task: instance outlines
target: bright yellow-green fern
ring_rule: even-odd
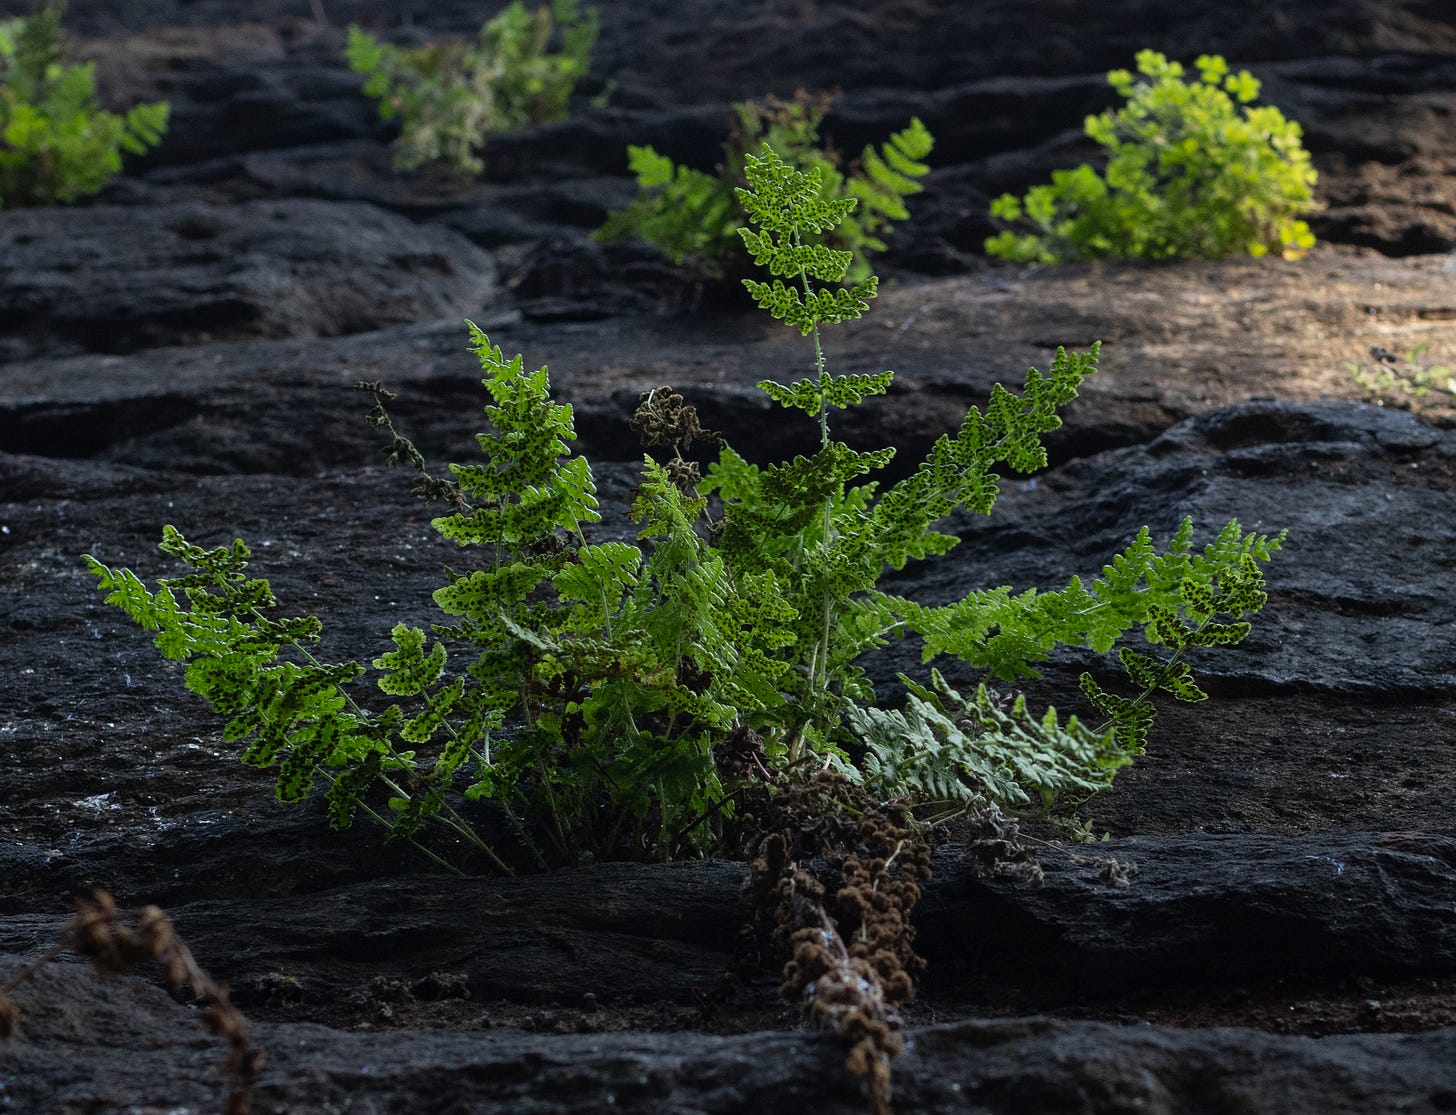
[[[1219,258],[1235,254],[1304,256],[1315,240],[1302,216],[1315,208],[1312,190],[1318,177],[1301,142],[1301,129],[1272,106],[1252,106],[1261,84],[1246,71],[1231,74],[1223,57],[1204,55],[1196,60],[1197,77],[1185,81],[1182,65],[1151,49],[1137,54],[1138,79],[1127,70],[1110,71],[1107,82],[1129,102],[1122,108],[1086,118],[1085,133],[1108,151],[1108,164],[1103,174],[1087,165],[1054,172],[1051,183],[1032,187],[1022,199],[1007,193],[993,202],[990,215],[1012,226],[986,241],[987,254],[1016,261],[1052,263],[1095,258]]]

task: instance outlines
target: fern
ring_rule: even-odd
[[[209,551],[188,542],[177,529],[164,527],[161,549],[195,572],[161,581],[154,594],[127,570],[113,570],[89,555],[85,560],[108,599],[143,627],[157,632],[155,642],[166,658],[186,661],[185,684],[227,719],[224,740],[248,743],[240,758],[249,765],[276,769],[275,793],[280,802],[300,802],[319,778],[328,783],[328,816],[335,828],[348,827],[361,807],[390,829],[392,839],[413,838],[425,818],[438,819],[504,867],[494,854],[433,792],[448,770],[419,771],[413,751],[395,746],[405,719],[400,704],[377,716],[360,707],[347,690],[366,671],[358,662],[322,663],[307,648],[320,638],[321,624],[313,617],[273,619],[266,613],[277,605],[268,581],[245,576],[250,552],[242,540]],[[427,662],[421,652],[423,633],[395,628],[396,653],[383,656],[386,692],[423,697],[426,709],[411,722],[411,735],[422,741],[434,733],[425,730],[432,708],[446,700],[459,715],[458,696],[442,698],[437,689],[444,655]],[[373,783],[382,782],[391,793],[392,820],[363,802]],[[457,731],[468,739],[487,730],[486,718],[478,708],[461,718]]]
[[[628,146],[628,166],[638,185],[638,197],[624,209],[612,212],[593,236],[599,242],[614,243],[636,236],[657,248],[676,265],[688,264],[706,276],[715,277],[722,272],[718,261],[737,250],[739,243],[737,235],[738,218],[734,197],[719,178],[687,166],[678,165],[649,146]]]
[[[893,374],[830,376],[825,370],[820,328],[862,312],[875,287],[815,287],[844,279],[844,259],[826,251],[805,251],[804,241],[854,210],[854,201],[825,202],[815,172],[794,171],[768,147],[746,166],[750,187],[739,192],[745,211],[760,228],[741,234],[755,258],[776,277],[774,284],[743,280],[761,306],[814,340],[816,377],[786,386],[767,380],[759,385],[777,403],[818,419],[822,449],[815,456],[760,470],[727,451],[709,472],[702,490],[718,493],[723,503],[722,552],[739,572],[769,572],[782,582],[795,614],[796,669],[767,730],[788,730],[791,762],[806,742],[841,754],[834,741],[863,750],[883,788],[900,776],[899,792],[927,792],[927,771],[944,791],[953,772],[975,774],[981,791],[1011,806],[1029,800],[1022,785],[1034,785],[1044,806],[1074,789],[1083,798],[1144,747],[1156,689],[1188,701],[1199,693],[1182,655],[1189,647],[1236,643],[1263,602],[1260,566],[1284,540],[1245,533],[1232,521],[1200,555],[1191,554],[1193,523],[1185,521],[1163,554],[1157,553],[1145,528],[1089,588],[1076,578],[1060,593],[977,590],[953,604],[932,609],[876,589],[883,570],[949,551],[958,540],[934,527],[957,510],[989,515],[998,496],[998,465],[1028,473],[1047,464],[1041,437],[1061,425],[1057,412],[1096,369],[1099,346],[1078,355],[1059,350],[1050,372],[1029,371],[1021,396],[997,384],[983,412],[972,407],[955,436],[941,436],[916,471],[884,492],[855,480],[888,464],[892,452],[860,453],[829,439],[828,413],[889,389]],[[1107,724],[1093,734],[1074,723],[1060,727],[1053,712],[1034,720],[1018,698],[1004,712],[983,693],[969,704],[950,691],[914,690],[905,714],[861,708],[874,694],[857,660],[896,633],[921,635],[926,662],[947,654],[1008,681],[1028,674],[1059,646],[1087,646],[1104,653],[1139,626],[1148,642],[1168,646],[1174,656],[1162,663],[1123,646],[1119,658],[1142,693],[1122,699],[1084,678],[1083,689]],[[948,701],[961,711],[978,708],[975,734],[947,735]],[[899,730],[909,750],[901,763],[885,751]]]
[[[931,669],[932,689],[901,676],[909,691],[904,710],[853,709],[849,724],[866,749],[860,765],[862,781],[872,793],[887,797],[912,792],[919,800],[963,806],[980,793],[1007,807],[1035,803],[1050,810],[1066,797],[1079,801],[1108,787],[1117,771],[1132,762],[1132,754],[1121,746],[1115,728],[1092,730],[1072,716],[1064,725],[1050,706],[1039,719],[1031,716],[1021,695],[1008,702],[982,684],[969,699],[950,687],[938,670]]]
[[[905,617],[907,626],[924,638],[926,659],[947,653],[1010,682],[1019,676],[1039,677],[1031,663],[1043,661],[1056,646],[1084,646],[1099,652],[1109,652],[1129,631],[1140,627],[1149,643],[1167,642],[1173,633],[1157,617],[1185,616],[1200,627],[1200,642],[1187,645],[1211,645],[1215,637],[1237,642],[1232,636],[1246,629],[1212,624],[1212,616],[1240,605],[1238,614],[1257,612],[1264,601],[1255,585],[1253,596],[1210,593],[1216,583],[1254,587],[1260,561],[1267,561],[1285,538],[1243,533],[1237,521],[1231,521],[1199,557],[1191,554],[1193,520],[1185,519],[1162,555],[1157,552],[1145,527],[1125,552],[1116,556],[1089,586],[1075,576],[1063,590],[1041,592],[1030,590],[1014,595],[1006,588],[973,592],[954,604],[928,608],[898,598],[893,604]]]
[[[351,25],[345,54],[352,69],[366,77],[363,93],[377,100],[382,120],[400,120],[401,134],[393,158],[398,169],[409,170],[440,159],[462,176],[480,175],[485,168],[481,156],[488,134],[515,131],[565,117],[572,91],[587,71],[599,27],[596,9],[579,10],[575,0],[555,0],[530,12],[520,0],[516,0],[481,27],[476,44],[436,42],[409,51],[382,42]],[[560,50],[549,51],[553,36],[559,37]]]
[[[1301,142],[1301,129],[1272,106],[1251,107],[1261,85],[1247,70],[1232,74],[1221,56],[1202,55],[1195,61],[1198,76],[1185,81],[1183,66],[1150,49],[1137,52],[1138,79],[1122,68],[1107,73],[1108,84],[1129,102],[1119,110],[1086,117],[1085,134],[1109,152],[1104,174],[1087,165],[1053,172],[1051,183],[1032,187],[1022,198],[1006,193],[991,203],[991,216],[1012,225],[984,243],[989,255],[1021,262],[1051,263],[1099,258],[1221,258],[1235,254],[1262,256],[1274,251],[1290,259],[1303,258],[1315,240],[1301,214],[1315,208],[1313,189],[1318,177]]]
[[[96,101],[94,64],[62,65],[60,22],[65,0],[43,0],[29,18],[0,22],[0,206],[66,204],[97,191],[122,170],[122,153],[140,155],[159,143],[166,129],[170,107],[164,103],[139,104],[120,115],[102,111]]]
[[[633,422],[648,444],[669,447],[670,460],[646,457],[630,509],[636,540],[592,542],[586,531],[603,517],[590,464],[575,452],[572,408],[552,400],[547,367],[531,371],[468,325],[488,397],[480,463],[451,466],[450,480],[429,476],[420,452],[393,429],[379,384],[361,384],[376,400],[368,421],[391,435],[390,458],[415,467],[423,494],[448,501],[434,528],[473,556],[433,594],[444,620],[431,631],[400,625],[372,664],[321,662],[310,650],[322,627],[314,617],[276,618],[269,583],[248,576],[245,544],[202,550],[168,527],[161,548],[193,571],[150,590],[133,574],[87,558],[109,600],[151,631],[164,656],[186,662],[186,683],[210,702],[247,763],[276,770],[276,796],[297,802],[323,781],[330,823],[345,827],[360,811],[388,825],[394,838],[421,841],[427,824],[440,823],[505,867],[457,809],[459,800],[494,803],[538,865],[604,855],[663,856],[720,850],[740,800],[765,779],[782,789],[812,770],[835,767],[881,796],[955,805],[983,794],[1007,805],[1063,808],[1104,787],[1145,745],[1156,693],[1200,700],[1191,654],[1242,640],[1264,600],[1261,566],[1284,540],[1245,532],[1233,521],[1200,552],[1186,520],[1161,551],[1145,529],[1089,583],[1075,577],[1061,590],[976,589],[954,603],[929,607],[878,588],[885,571],[947,552],[959,539],[936,528],[953,512],[991,513],[1002,467],[1027,473],[1047,464],[1042,439],[1096,365],[1098,351],[1058,354],[1049,372],[1030,371],[1020,394],[999,386],[907,476],[882,490],[872,477],[893,459],[893,449],[856,450],[831,437],[830,414],[886,393],[894,373],[828,373],[822,331],[866,312],[877,280],[850,280],[851,254],[810,239],[833,232],[862,202],[824,195],[820,170],[796,170],[766,144],[745,162],[743,243],[772,279],[743,281],[763,307],[813,341],[812,374],[794,383],[761,382],[770,399],[818,425],[814,451],[760,467],[724,445],[705,476],[681,454],[704,433],[693,410],[668,387],[648,392]],[[919,636],[927,663],[948,656],[1006,681],[1030,674],[1060,646],[1115,653],[1135,692],[1120,695],[1085,675],[1080,689],[1104,722],[1096,729],[980,687],[964,698],[932,668],[929,687],[910,680],[904,709],[880,710],[862,658],[892,638]],[[366,710],[352,693],[367,674],[381,693]]]
[[[855,200],[856,211],[841,206],[836,220],[822,229],[827,247],[852,253],[847,276],[855,283],[870,277],[865,255],[886,250],[885,238],[895,222],[910,218],[905,200],[924,188],[919,180],[930,172],[925,160],[933,148],[933,136],[918,118],[878,147],[867,144],[856,165],[844,168],[838,155],[820,142],[819,131],[831,99],[800,93],[792,100],[747,101],[733,105],[736,124],[723,148],[724,159],[716,175],[676,164],[647,145],[628,147],[628,165],[638,184],[638,195],[626,209],[612,213],[595,237],[609,243],[636,236],[658,248],[676,264],[686,265],[707,279],[746,270],[739,230],[741,217],[734,190],[748,184],[746,170],[751,156],[765,142],[799,171],[818,171],[818,188],[824,201]]]

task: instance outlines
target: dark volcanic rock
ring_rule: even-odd
[[[977,275],[887,286],[867,317],[825,338],[831,366],[860,371],[896,369],[893,393],[837,418],[835,432],[860,448],[898,447],[894,467],[904,472],[999,381],[1015,388],[1029,366],[1046,367],[1060,344],[1074,349],[1104,340],[1100,367],[1049,439],[1053,461],[1144,443],[1200,411],[1262,395],[1298,400],[1363,394],[1342,366],[1368,357],[1372,343],[1401,352],[1439,336],[1444,322],[1456,319],[1456,266],[1445,256],[1393,260],[1321,251],[1309,260],[1102,264],[1030,271],[1001,269]],[[402,427],[433,460],[470,460],[485,398],[463,323],[454,315],[449,320],[319,340],[259,340],[168,348],[98,360],[90,355],[12,362],[0,378],[0,450],[204,472],[247,471],[304,475],[325,467],[376,462],[382,443],[360,420],[364,401],[349,390],[355,380],[383,380],[401,393],[395,406]],[[498,307],[474,319],[507,351],[551,368],[554,391],[575,406],[581,449],[593,459],[635,459],[640,448],[627,423],[641,393],[666,383],[686,392],[709,426],[754,460],[768,461],[806,451],[810,425],[780,414],[753,384],[767,376],[788,382],[803,375],[813,361],[810,342],[742,305],[724,310],[602,318],[604,308],[642,305],[633,292],[613,292],[595,247],[572,248],[557,240],[555,253],[533,250],[524,307],[503,294]],[[260,422],[269,413],[288,414],[288,422]]]
[[[865,1101],[843,1070],[844,1046],[830,1035],[769,1033],[729,1037],[694,1034],[583,1034],[554,1036],[508,1030],[467,1033],[351,1033],[297,1023],[256,1025],[252,1039],[270,1055],[254,1094],[254,1112],[316,1115],[356,1106],[362,1096],[374,1110],[597,1115],[600,1111],[672,1112],[859,1115]],[[1026,1019],[953,1023],[913,1031],[910,1049],[896,1062],[896,1108],[904,1112],[1039,1115],[1058,1110],[1106,1115],[1133,1110],[1160,1115],[1215,1108],[1253,1115],[1449,1112],[1456,1101],[1456,1030],[1414,1035],[1357,1035],[1314,1040],[1223,1029],[1184,1030]],[[216,1107],[224,1090],[220,1070],[225,1051],[198,1031],[197,1015],[152,986],[104,981],[72,964],[43,970],[24,991],[21,1038],[0,1048],[0,1071],[8,1078],[0,1097],[18,1110],[95,1106],[98,1093],[109,1111]],[[84,1013],[57,1009],[62,1002],[84,1004]]]
[[[281,200],[224,206],[194,204],[158,209],[102,207],[0,212],[0,351],[10,357],[79,352],[125,353],[162,344],[185,344],[250,337],[321,337],[364,331],[399,322],[450,315],[479,315],[495,296],[496,268],[490,255],[449,230],[421,226],[367,205]]]
[[[380,0],[72,0],[66,17],[110,107],[165,98],[174,111],[167,141],[81,207],[0,215],[0,983],[57,938],[70,894],[103,885],[127,903],[163,902],[204,966],[230,983],[270,1061],[254,1095],[255,1115],[338,1112],[863,1112],[839,1041],[797,1031],[770,962],[725,1002],[714,996],[740,926],[740,863],[600,864],[503,879],[444,837],[431,845],[470,874],[442,877],[417,850],[325,826],[322,803],[277,804],[270,772],[248,768],[146,633],[102,601],[79,559],[85,552],[151,580],[177,572],[155,549],[164,522],[209,547],[244,537],[287,614],[319,614],[329,660],[374,657],[395,623],[430,624],[443,568],[474,560],[435,533],[404,472],[386,469],[355,380],[386,380],[400,427],[437,463],[472,460],[484,399],[461,317],[551,373],[595,468],[604,516],[595,538],[636,536],[625,514],[641,450],[627,422],[642,391],[671,383],[740,451],[761,462],[813,450],[814,426],[771,407],[753,384],[812,372],[810,342],[750,309],[737,282],[697,283],[641,244],[596,245],[588,234],[634,193],[624,148],[642,142],[702,170],[717,162],[734,100],[839,87],[824,132],[850,156],[919,115],[937,136],[932,172],[877,267],[885,281],[869,316],[825,336],[830,371],[897,371],[892,393],[832,419],[834,433],[860,448],[896,447],[898,476],[993,386],[1101,339],[1101,367],[1049,439],[1050,469],[1007,479],[992,519],[954,519],[955,551],[886,578],[887,589],[936,602],[995,585],[1050,588],[1093,575],[1146,524],[1160,543],[1190,514],[1205,538],[1228,518],[1289,539],[1267,568],[1269,600],[1246,643],[1191,662],[1210,699],[1161,709],[1145,754],[1079,814],[1102,843],[1043,848],[1043,886],[975,877],[953,822],[914,916],[927,969],[895,1076],[899,1112],[1318,1115],[1456,1111],[1456,765],[1451,580],[1456,541],[1456,438],[1436,396],[1418,402],[1426,418],[1368,406],[1346,368],[1382,349],[1450,364],[1456,345],[1456,18],[1428,0],[1141,0],[1098,7],[1068,1],[732,3],[721,0],[600,0],[602,36],[570,119],[491,139],[482,180],[392,169],[391,137],[342,55],[350,21],[403,45],[471,34],[502,5],[446,0],[406,12]],[[1183,59],[1215,51],[1263,81],[1263,98],[1300,123],[1319,174],[1318,246],[1308,259],[1010,267],[984,258],[988,200],[1098,154],[1081,123],[1115,101],[1104,75],[1146,46]],[[63,962],[16,989],[21,1033],[0,1046],[0,1115],[217,1110],[225,1052],[143,972],[105,981]],[[1114,663],[1063,650],[1026,687],[1030,702],[1084,715],[1076,673],[1124,685]],[[886,706],[924,665],[908,640],[866,663]],[[510,828],[484,804],[457,803],[510,856]],[[1129,887],[1107,887],[1108,857],[1140,868]]]
[[[956,846],[943,848],[916,915],[917,949],[930,962],[922,999],[941,1010],[984,994],[1001,970],[1019,971],[1018,994],[1049,1009],[1065,1008],[1079,996],[1110,995],[1128,987],[1188,990],[1289,980],[1401,979],[1456,975],[1456,928],[1449,914],[1456,889],[1456,839],[1392,831],[1306,837],[1200,835],[1122,838],[1045,860],[1043,884],[984,879]],[[287,895],[189,900],[163,880],[142,890],[167,904],[180,930],[247,1009],[271,1010],[258,991],[280,972],[309,984],[310,1001],[289,1016],[347,1024],[371,981],[382,978],[411,982],[430,972],[453,972],[474,1001],[497,1008],[578,1002],[588,995],[602,1005],[659,1003],[687,1009],[712,993],[728,963],[740,921],[736,897],[746,869],[743,864],[609,865],[523,877],[461,880],[399,875]],[[40,952],[58,933],[54,916],[13,916],[0,930],[0,952]],[[192,836],[188,855],[200,875],[222,879],[229,870],[222,842]],[[1109,886],[1099,868],[1110,860],[1135,868],[1133,885]],[[0,862],[18,883],[28,883],[25,856],[0,847]],[[271,869],[280,883],[288,871],[262,853],[252,872],[259,887]],[[249,881],[229,880],[228,893],[247,891]],[[113,883],[124,901],[133,884]]]
[[[1456,928],[1451,921],[1451,896],[1456,893],[1456,840],[1398,832],[1298,838],[1253,836],[1132,837],[1083,848],[1070,861],[1047,858],[1044,883],[1036,888],[956,876],[956,864],[945,864],[918,912],[919,946],[933,964],[933,995],[956,995],[957,978],[983,982],[985,972],[1008,964],[1025,973],[1025,985],[1075,987],[1080,995],[1132,987],[1248,984],[1318,974],[1325,978],[1456,973]],[[1103,858],[1138,866],[1132,885],[1109,887],[1095,869]]]

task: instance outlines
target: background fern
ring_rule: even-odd
[[[868,254],[886,250],[885,241],[895,222],[910,218],[906,199],[924,189],[920,181],[930,170],[925,161],[933,148],[933,137],[917,117],[879,146],[867,145],[856,163],[845,168],[839,155],[822,143],[819,131],[832,99],[801,92],[788,102],[774,97],[734,104],[735,125],[723,147],[723,160],[714,175],[675,163],[649,146],[629,146],[627,163],[638,183],[638,195],[627,208],[613,213],[594,237],[608,243],[636,236],[658,248],[677,265],[686,265],[701,276],[714,279],[748,273],[738,231],[742,216],[733,191],[746,184],[746,158],[765,142],[793,167],[819,171],[819,187],[825,200],[855,198],[858,208],[842,212],[823,240],[830,247],[855,253],[847,274],[855,282],[869,278]]]
[[[400,121],[401,134],[393,158],[397,169],[409,170],[440,159],[462,176],[478,175],[485,169],[481,154],[491,133],[509,132],[565,117],[574,88],[587,73],[599,26],[595,8],[579,9],[576,0],[554,0],[529,12],[521,0],[515,0],[480,28],[476,44],[449,41],[406,50],[380,41],[356,26],[350,26],[346,54],[350,67],[367,78],[362,91],[378,101],[381,119]],[[554,38],[560,49],[550,50]]]
[[[69,203],[97,191],[121,171],[123,153],[139,155],[158,144],[166,130],[170,107],[162,102],[137,104],[121,115],[102,111],[96,100],[94,64],[63,65],[60,23],[65,7],[65,0],[46,0],[26,19],[0,21],[0,207]]]
[[[1183,66],[1153,50],[1137,53],[1138,78],[1122,68],[1108,73],[1108,83],[1128,101],[1125,107],[1086,118],[1085,133],[1109,152],[1105,174],[1085,165],[1053,173],[1051,183],[1032,187],[1022,198],[1006,193],[991,204],[992,216],[1013,225],[984,243],[989,255],[1016,261],[1051,263],[1094,258],[1219,258],[1233,254],[1303,256],[1315,242],[1306,222],[1297,218],[1315,207],[1312,191],[1318,177],[1301,142],[1302,130],[1272,106],[1251,107],[1261,85],[1247,70],[1233,74],[1221,56],[1203,55],[1196,60],[1197,77],[1185,81]]]

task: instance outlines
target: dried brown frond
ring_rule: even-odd
[[[370,395],[374,401],[374,405],[366,417],[367,425],[387,431],[390,441],[386,456],[387,465],[412,468],[416,474],[416,483],[411,492],[429,503],[437,500],[448,504],[454,512],[465,513],[470,509],[460,484],[453,479],[439,477],[429,472],[425,459],[413,442],[396,430],[387,404],[398,397],[395,393],[386,389],[380,381],[357,381],[353,387]]]
[[[198,964],[165,912],[153,904],[136,911],[119,910],[110,893],[97,889],[90,898],[77,899],[75,914],[62,934],[62,943],[0,985],[0,1040],[15,1035],[19,1012],[7,994],[47,962],[68,948],[91,958],[95,969],[104,975],[116,974],[153,960],[161,966],[167,987],[175,998],[193,997],[202,1007],[202,1020],[209,1031],[227,1040],[231,1051],[223,1070],[230,1080],[222,1115],[251,1115],[251,1089],[263,1067],[264,1055],[249,1043],[247,1020],[230,1001],[226,987],[213,980]]]
[[[799,1003],[806,1019],[839,1034],[850,1043],[845,1066],[863,1085],[872,1115],[891,1115],[891,1062],[905,1047],[897,1005],[914,998],[916,977],[925,964],[914,951],[910,914],[930,873],[930,848],[916,833],[905,802],[877,803],[841,774],[822,771],[808,779],[748,805],[761,835],[743,892],[755,912],[740,938],[740,953],[773,954],[783,959],[782,995]]]
[[[695,441],[717,441],[721,435],[702,427],[695,406],[686,404],[684,397],[669,386],[663,385],[643,394],[630,422],[631,427],[638,432],[644,446],[671,447],[675,458],[680,459]]]

